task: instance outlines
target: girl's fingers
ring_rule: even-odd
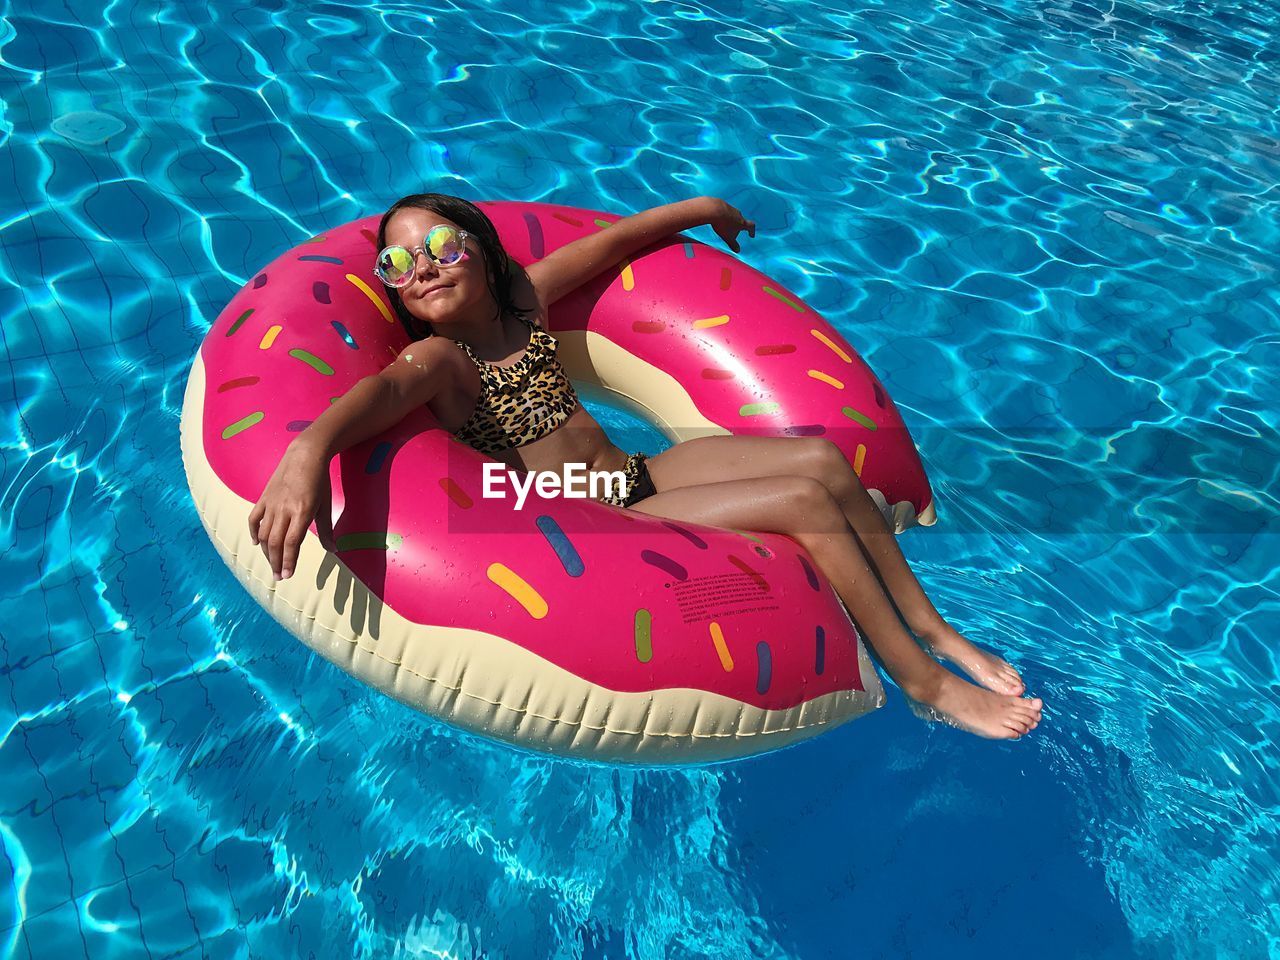
[[[258,530],[265,511],[265,505],[260,501],[251,511],[248,522],[250,534],[253,544],[257,545],[259,542]]]
[[[305,536],[307,529],[307,522],[301,513],[297,513],[292,516],[284,538],[281,574],[281,579],[287,579],[293,574],[301,542]]]
[[[282,558],[284,546],[284,539],[288,529],[289,520],[288,515],[279,515],[273,523],[269,539],[267,543],[268,558],[273,572],[273,577],[277,580],[281,579]]]
[[[268,515],[262,519],[258,529],[257,544],[260,548],[265,558],[270,562],[269,543],[272,525],[272,516]]]

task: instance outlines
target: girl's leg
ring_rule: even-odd
[[[685,486],[662,491],[631,506],[634,511],[677,520],[733,528],[774,532],[791,536],[806,548],[838,593],[890,675],[911,698],[923,702],[957,726],[988,738],[1017,738],[1037,726],[1042,708],[1040,699],[1023,699],[982,689],[945,670],[918,646],[905,629],[853,536],[839,506],[821,483],[809,477],[776,476]]]
[[[719,481],[790,475],[814,478],[826,488],[843,513],[873,571],[910,628],[940,658],[954,663],[980,684],[999,693],[1021,694],[1026,687],[1016,670],[1004,660],[973,645],[941,617],[911,569],[883,515],[840,449],[825,438],[718,436],[685,441],[649,459],[650,472],[659,491]]]

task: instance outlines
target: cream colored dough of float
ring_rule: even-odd
[[[187,385],[180,427],[183,460],[198,513],[219,554],[258,603],[305,644],[344,671],[409,706],[473,732],[535,750],[590,760],[645,764],[712,762],[761,753],[812,737],[883,705],[884,690],[863,644],[859,643],[859,667],[865,691],[839,691],[785,710],[763,710],[715,693],[683,688],[638,693],[612,691],[586,681],[496,634],[411,622],[384,604],[310,533],[302,543],[293,577],[274,582],[268,560],[248,534],[247,518],[253,505],[226,488],[213,472],[203,450],[202,433],[206,379],[202,357],[197,353]],[[688,412],[660,403],[654,412],[688,424]]]
[[[646,411],[665,435],[675,443],[708,435],[727,435],[732,432],[706,419],[682,385],[667,372],[648,363],[602,335],[589,331],[570,330],[555,333],[559,346],[558,354],[571,378],[588,382],[624,397]],[[936,522],[936,514],[932,500],[918,516],[911,501],[901,501],[890,506],[880,490],[869,488],[868,492],[879,507],[890,527],[898,534],[915,525],[931,526]]]

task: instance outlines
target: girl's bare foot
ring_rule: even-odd
[[[990,692],[967,682],[939,666],[936,673],[924,684],[911,689],[903,688],[909,697],[930,707],[931,719],[938,719],[980,736],[995,739],[1016,739],[1028,733],[1037,726],[1041,717],[1042,701],[1038,698],[1027,699]]]
[[[996,693],[1018,696],[1024,692],[1025,685],[1017,671],[1006,661],[979,648],[947,624],[924,631],[916,631],[927,647],[938,658],[955,664],[977,683]]]

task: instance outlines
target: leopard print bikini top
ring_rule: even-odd
[[[457,343],[477,366],[482,384],[473,416],[453,435],[484,454],[495,454],[513,447],[518,447],[548,435],[564,423],[578,406],[579,401],[575,390],[556,356],[558,343],[550,334],[527,318],[521,318],[530,328],[530,338],[525,354],[515,363],[506,367],[499,367],[478,358],[466,343]]]

